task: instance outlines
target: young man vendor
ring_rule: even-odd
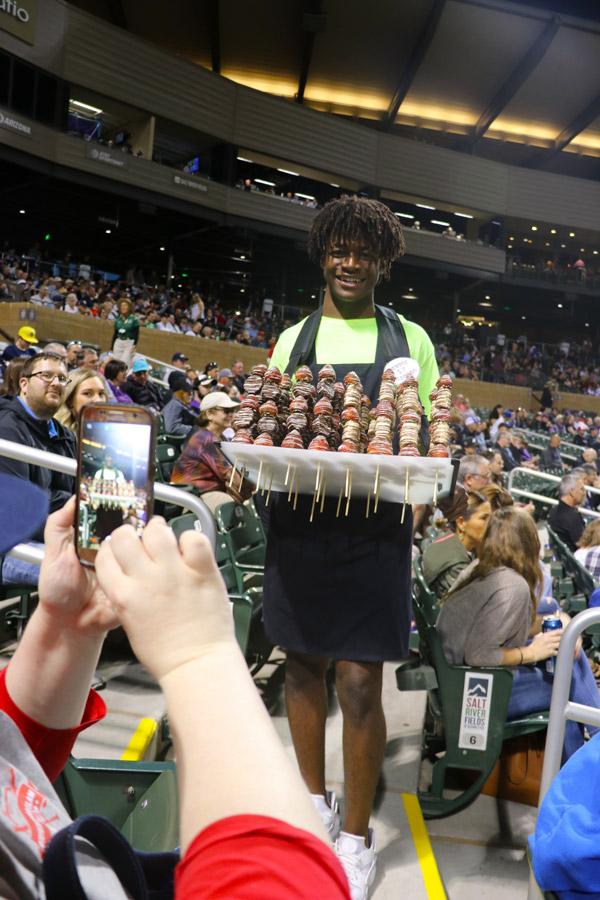
[[[386,728],[381,699],[383,662],[407,657],[410,623],[412,517],[408,510],[402,525],[400,504],[380,503],[377,514],[365,518],[363,504],[356,503],[348,517],[335,515],[335,501],[328,504],[309,526],[310,497],[301,496],[295,511],[283,493],[271,501],[264,589],[264,620],[269,638],[287,651],[286,684],[287,711],[298,764],[349,878],[353,900],[365,899],[375,876],[375,846],[369,820],[386,745]],[[332,364],[338,381],[353,369],[360,377],[366,394],[376,403],[383,369],[393,359],[410,356],[420,365],[419,394],[425,413],[429,412],[429,394],[439,377],[433,346],[424,330],[388,309],[374,305],[374,291],[380,279],[389,277],[391,265],[405,250],[400,222],[383,203],[354,196],[345,196],[327,203],[315,218],[308,241],[309,255],[323,270],[325,289],[323,306],[306,319],[281,334],[270,363],[293,375],[298,365],[309,365],[315,378],[321,365]],[[343,715],[343,748],[345,779],[345,803],[343,831],[334,795],[327,791],[325,778],[326,670],[334,659],[337,695]]]

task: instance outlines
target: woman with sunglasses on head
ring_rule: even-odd
[[[443,595],[452,587],[459,575],[475,558],[491,515],[491,505],[484,495],[476,491],[466,492],[462,486],[457,485],[453,497],[439,500],[438,507],[444,515],[448,530],[424,549],[422,556],[422,566],[424,579],[430,588],[439,596]]]

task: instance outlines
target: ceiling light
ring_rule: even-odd
[[[263,184],[269,186],[271,186],[276,187],[275,183],[270,181],[257,178],[253,180],[257,183]]]
[[[311,299],[316,299],[316,295],[314,294],[312,294],[311,297]]]
[[[594,250],[593,253],[593,255],[598,255],[599,250],[598,252],[598,250]]]
[[[570,238],[574,238],[575,237],[575,233],[574,232],[570,232],[569,235]]]
[[[585,327],[590,327],[589,323],[586,322],[585,325]]]
[[[315,197],[311,195],[307,195],[303,193],[297,192],[295,194],[296,197],[299,197],[303,199],[311,200],[315,201]]]
[[[246,256],[244,255],[240,255],[239,259],[241,260],[245,260],[246,258]]]
[[[458,212],[454,212],[454,215],[462,218],[469,219],[473,219],[474,217],[475,216],[469,214]]]
[[[295,176],[299,176],[299,173],[298,173],[294,171],[288,170],[281,168],[277,168],[276,170],[281,173],[290,175]]]
[[[108,229],[105,229],[105,234],[111,234],[112,232],[110,228],[106,228]]]
[[[548,247],[550,247],[550,242],[545,242],[545,246]]]
[[[523,320],[527,319],[526,318],[526,316],[524,315],[520,318]]]
[[[557,230],[553,228],[553,229],[550,230],[551,235],[552,234],[556,234],[557,232]]]
[[[26,212],[26,210],[24,209],[20,209],[19,212],[21,214],[25,214]]]
[[[419,297],[415,294],[411,292],[409,292],[401,295],[402,299],[411,300],[417,300]]]
[[[160,246],[159,250],[162,252],[164,252],[166,248],[164,246]]]
[[[431,224],[433,224],[446,227],[450,227],[450,223],[440,220],[431,220]]]
[[[420,208],[434,211],[436,208],[433,206],[428,205],[419,203],[414,204]]]
[[[243,293],[245,292],[245,289],[244,288],[240,288],[240,292]]]
[[[478,304],[481,307],[487,308],[491,308],[492,307],[492,303],[483,301]]]
[[[86,110],[95,114],[99,114],[104,111],[101,109],[83,102],[71,99],[70,104]]]
[[[339,188],[341,186],[338,184],[334,183],[330,183],[330,187],[331,186],[335,188]]]
[[[407,218],[405,219],[413,220],[414,216],[410,214],[395,212],[397,213],[393,213],[398,217]]]
[[[251,159],[240,156],[236,156],[237,160],[249,163],[252,163],[253,161]]]
[[[459,313],[461,312],[461,309],[459,308],[458,307],[456,311]]]
[[[580,248],[580,252],[583,252],[581,253],[585,252],[585,248]]]
[[[535,232],[536,231],[538,230],[538,226],[533,225],[532,227],[531,225],[531,230]]]
[[[508,249],[512,249],[513,247],[513,245],[511,244],[509,244],[507,245]]]
[[[514,236],[510,236],[509,239],[511,241],[513,241],[514,240]]]
[[[485,300],[489,300],[491,299],[490,295],[485,295]]]
[[[523,238],[523,240],[526,244],[527,243],[529,242],[528,239],[528,238]]]
[[[563,308],[563,304],[562,303],[558,303],[557,306],[560,310],[561,309]]]
[[[564,249],[565,247],[566,249],[566,244],[562,243],[561,243],[560,247]]]

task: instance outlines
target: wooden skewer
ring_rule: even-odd
[[[339,517],[341,508],[342,499],[344,491],[343,485],[340,489],[336,512],[336,518]]]
[[[404,524],[406,506],[408,502],[409,480],[409,470],[407,466],[405,479],[404,498],[402,508],[401,520],[401,524]]]
[[[310,516],[309,521],[312,523],[314,515],[315,507],[317,499],[317,493],[316,488],[313,493],[313,497],[312,502]]]
[[[263,469],[263,461],[261,458],[258,472],[256,485],[255,489],[255,493],[258,493],[260,489],[260,485],[261,477]]]
[[[266,507],[268,507],[270,499],[273,479],[273,471],[271,470],[270,474],[269,485],[266,499],[265,504]]]
[[[297,507],[298,497],[298,479],[296,469],[295,471],[295,479],[294,477],[295,485],[295,492],[293,508],[295,511]]]
[[[238,489],[241,494],[242,486],[244,481],[245,473],[245,469],[242,465],[242,467],[240,471],[240,480],[238,488]]]
[[[434,508],[437,504],[438,481],[438,477],[439,473],[436,469],[435,476],[433,495],[432,501]]]
[[[291,463],[288,463],[284,482],[284,486],[287,486],[288,482],[289,474],[290,476]]]
[[[367,498],[366,509],[365,518],[367,519],[369,518],[370,506],[370,498],[371,494],[369,491],[367,494]]]
[[[237,463],[234,463],[229,481],[229,487],[231,488],[233,485],[234,478],[237,470]]]
[[[380,467],[378,464],[376,471],[374,490],[375,496],[374,509],[374,513],[377,513],[379,501],[380,489],[380,480],[381,482],[380,473]]]
[[[346,470],[346,474],[345,487],[344,496],[347,497],[349,492],[350,476],[350,470],[348,467]]]
[[[351,497],[352,481],[352,470],[349,470],[349,481],[348,488],[346,505],[345,512],[345,516],[347,517],[349,513],[350,501]]]
[[[324,475],[322,480],[321,487],[321,494],[320,513],[323,513],[324,509],[325,495],[325,490],[326,480]]]
[[[290,502],[292,497],[293,488],[295,477],[295,467],[293,467],[293,471],[291,479],[290,478],[288,497],[288,502]]]
[[[322,471],[320,463],[317,468],[317,471],[315,485],[315,491],[317,494],[318,498]]]

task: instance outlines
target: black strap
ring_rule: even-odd
[[[378,328],[377,352],[387,362],[396,357],[411,356],[404,328],[396,312],[389,308],[375,305],[375,316]],[[306,318],[293,347],[285,370],[287,374],[293,375],[298,367],[309,363],[314,348],[322,317],[322,305]]]
[[[55,834],[47,846],[43,861],[43,876],[47,900],[86,900],[86,895],[82,886],[77,868],[75,838],[79,836],[84,837],[95,846],[115,873],[126,891],[136,900],[147,900],[148,894],[144,873],[133,849],[123,835],[107,820],[98,816],[90,815],[81,817]]]
[[[285,371],[284,372],[292,376],[300,365],[305,365],[309,359],[314,347],[321,321],[322,313],[322,307],[320,307],[309,315],[304,322],[290,355]]]

